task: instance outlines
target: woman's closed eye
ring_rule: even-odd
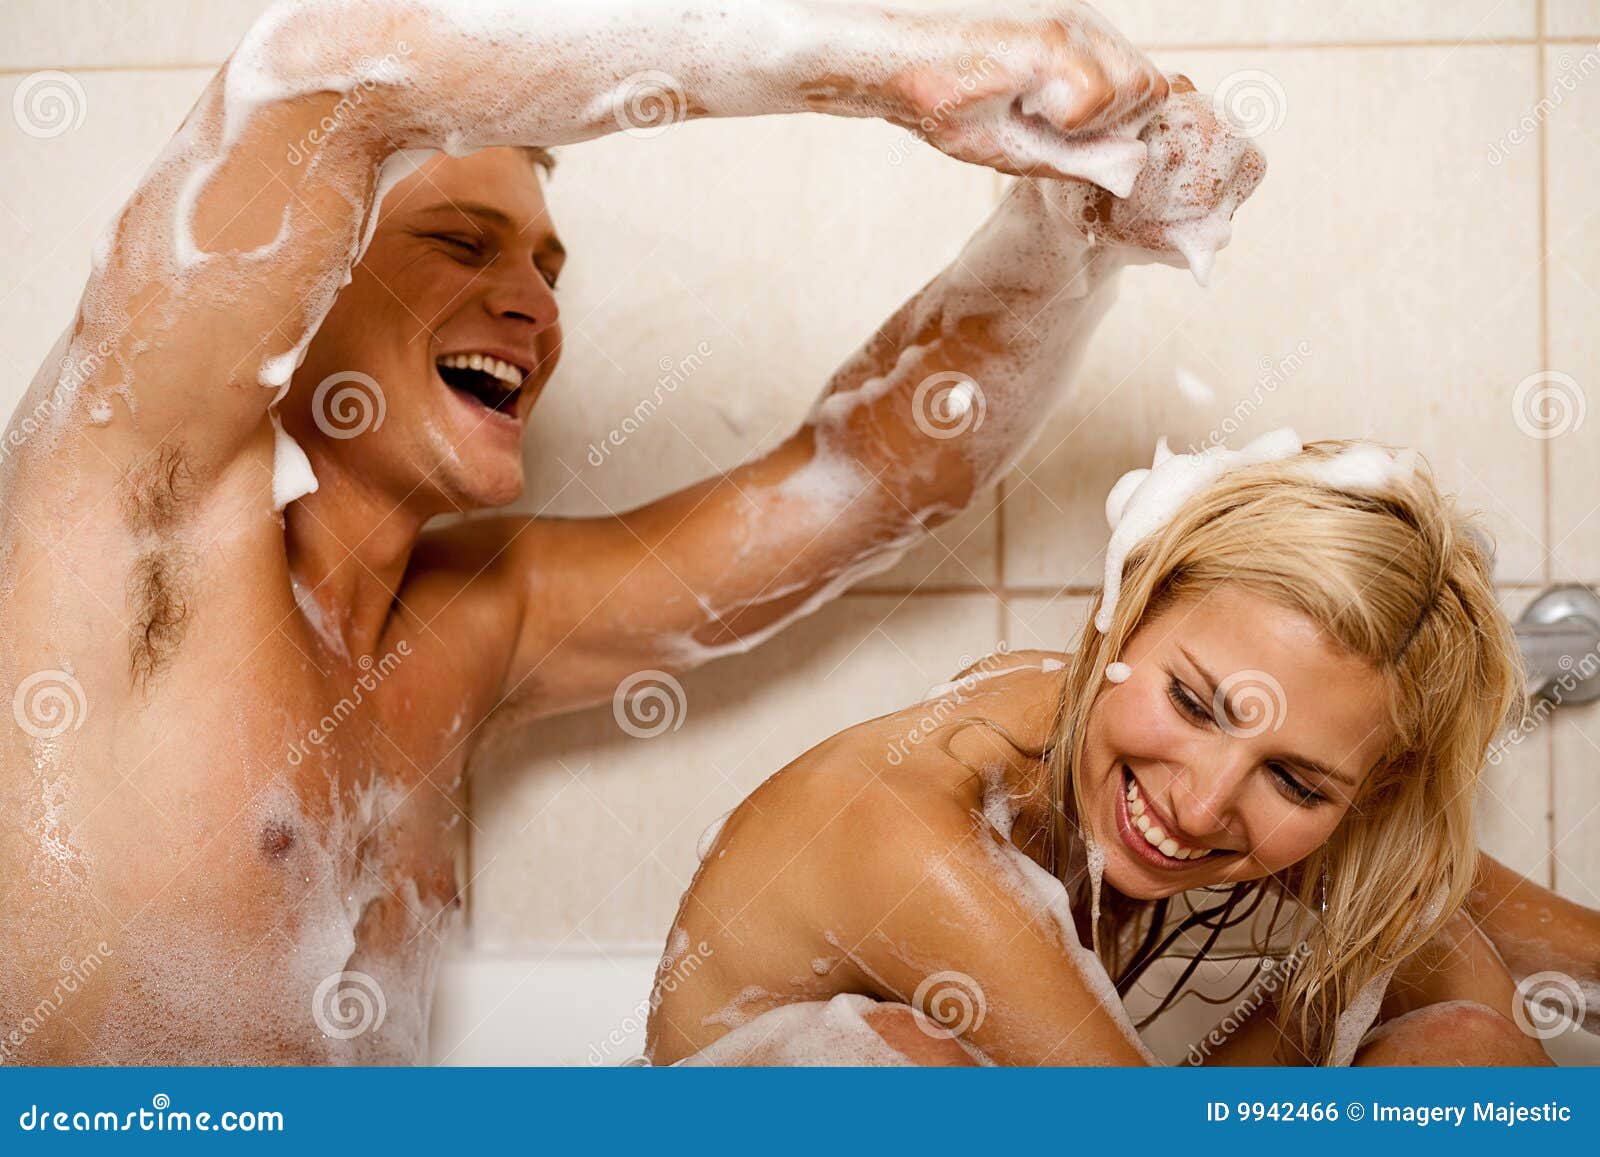
[[[1311,807],[1326,801],[1327,797],[1304,784],[1282,764],[1273,763],[1267,765],[1267,769],[1281,793],[1293,803],[1299,806]],[[1197,726],[1207,727],[1215,725],[1217,721],[1203,703],[1186,688],[1175,675],[1169,678],[1167,695],[1178,711]]]

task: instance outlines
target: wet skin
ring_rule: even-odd
[[[1002,775],[1019,798],[1037,783],[1061,691],[1066,657],[1026,652],[983,661],[975,669],[1002,672],[969,687],[960,705],[917,705],[849,729],[817,746],[763,784],[726,822],[681,904],[672,935],[697,946],[694,970],[661,974],[648,1037],[657,1064],[692,1056],[741,1022],[779,1005],[855,993],[886,1002],[879,1033],[893,1043],[911,1021],[892,1017],[935,973],[960,972],[985,993],[987,1015],[963,1037],[1000,1064],[1144,1064],[1117,1025],[1117,1009],[1066,945],[1091,943],[1085,907],[1074,908],[1070,934],[995,866],[998,834],[984,814],[984,769]],[[1202,601],[1176,605],[1142,625],[1124,651],[1134,673],[1123,685],[1107,684],[1088,720],[1086,810],[1097,843],[1107,851],[1104,884],[1138,900],[1268,876],[1310,853],[1335,827],[1359,784],[1384,748],[1374,672],[1330,647],[1302,615],[1238,592],[1218,591]],[[1571,975],[1600,982],[1600,915],[1540,888],[1484,856],[1473,901],[1394,976],[1379,1015],[1389,1026],[1356,1063],[1547,1063],[1536,1043],[1513,1024],[1514,975],[1584,959]],[[1186,839],[1218,854],[1157,868],[1135,853],[1117,833],[1122,763],[1134,768],[1150,801],[1179,822]],[[1215,680],[1243,670],[1271,673],[1290,705],[1281,727],[1252,735],[1223,732],[1210,708]],[[1269,1002],[1206,1058],[1212,1064],[1305,1064],[1273,1026]],[[1011,838],[1019,853],[1043,864],[1048,812],[1029,804],[1017,815]],[[970,1064],[970,1056],[946,1042],[916,1063]],[[1198,719],[1174,692],[1174,683],[1208,705]],[[932,717],[943,740],[907,744]],[[775,1055],[757,1048],[745,1063],[772,1063]],[[1246,711],[1228,704],[1224,717],[1238,723]]]

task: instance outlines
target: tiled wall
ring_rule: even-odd
[[[1172,269],[1133,270],[1081,373],[1075,394],[1001,490],[905,561],[758,650],[688,676],[682,729],[647,741],[621,733],[607,708],[543,725],[478,769],[473,791],[469,945],[523,954],[658,946],[691,868],[697,833],[780,765],[837,728],[904,704],[998,643],[1061,647],[1097,580],[1104,490],[1164,433],[1185,444],[1237,414],[1239,437],[1287,423],[1307,437],[1368,435],[1419,446],[1467,501],[1485,508],[1499,543],[1499,578],[1513,614],[1551,580],[1600,581],[1600,412],[1600,349],[1600,0],[1479,0],[1409,4],[1315,0],[1107,0],[1102,9],[1167,68],[1262,95],[1270,170],[1206,292]],[[999,180],[945,160],[883,124],[791,119],[681,125],[652,140],[616,138],[565,151],[549,198],[573,256],[561,290],[568,350],[530,446],[529,507],[572,514],[639,502],[773,444],[797,424],[834,365],[952,255],[997,200]],[[9,409],[71,311],[95,236],[258,7],[253,0],[9,0],[0,14],[0,95],[6,102],[38,70],[63,69],[81,89],[82,122],[46,140],[0,114],[0,408]],[[1589,904],[1600,904],[1600,710],[1564,711],[1493,771],[1483,810],[1483,842],[1519,868]],[[596,468],[586,450],[631,411],[634,396],[702,343],[712,352],[651,420]],[[1558,436],[1534,436],[1539,416],[1514,412],[1518,386],[1545,370],[1570,407]],[[1215,388],[1216,403],[1197,406],[1173,385],[1179,367]]]

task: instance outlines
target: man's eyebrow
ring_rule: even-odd
[[[1354,790],[1359,786],[1348,774],[1329,767],[1315,760],[1297,755],[1293,755],[1288,758],[1315,776],[1336,781]],[[1187,648],[1179,644],[1179,650],[1209,685],[1211,695],[1214,701],[1219,682],[1196,658]]]
[[[505,228],[511,228],[514,224],[509,216],[501,210],[485,204],[471,201],[444,201],[419,209],[419,213],[453,212],[458,214],[481,218]]]

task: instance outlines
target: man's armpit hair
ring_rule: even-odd
[[[164,442],[142,458],[127,470],[119,486],[119,501],[126,522],[135,533],[166,530],[175,522],[193,491],[193,476],[182,446]]]
[[[181,641],[189,615],[189,607],[180,588],[188,563],[182,553],[175,548],[164,547],[147,552],[139,557],[128,576],[127,595],[133,618],[129,655],[130,674],[136,686],[147,685],[169,664]]]

